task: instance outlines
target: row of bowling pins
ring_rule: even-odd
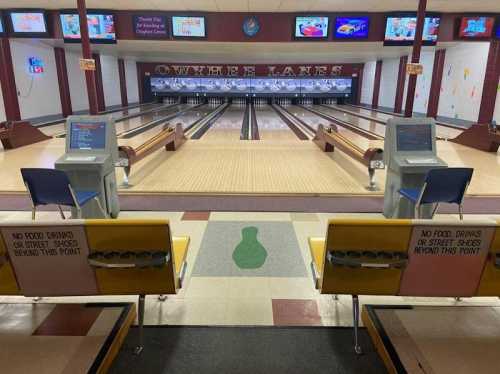
[[[275,103],[282,106],[290,106],[292,102],[292,100],[288,98],[277,98],[276,100],[275,98]]]
[[[186,102],[188,104],[200,104],[204,103],[204,98],[200,97],[187,97]]]
[[[312,106],[313,104],[313,99],[311,98],[305,98],[303,99],[299,99],[297,100],[297,104],[307,106]]]
[[[245,98],[233,98],[232,100],[232,104],[238,106],[245,106],[247,102],[247,99]]]
[[[208,105],[219,105],[223,103],[224,101],[225,100],[221,97],[211,97],[207,98]]]
[[[268,99],[264,98],[254,98],[253,101],[255,106],[260,107],[260,106],[264,106],[268,104]]]
[[[328,98],[327,99],[323,99],[322,98],[321,103],[324,104],[328,105],[337,104],[337,99],[332,98]]]
[[[174,104],[178,102],[178,98],[174,97],[167,97],[163,98],[163,103],[166,104]]]

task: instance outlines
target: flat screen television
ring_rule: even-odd
[[[44,10],[32,9],[13,9],[8,11],[7,12],[7,17],[9,21],[11,31],[10,35],[14,37],[24,37],[28,38],[47,37],[49,36],[46,18],[46,14]]]
[[[500,39],[500,18],[497,22],[496,30],[495,33],[495,37],[498,39]]]
[[[156,39],[167,38],[168,36],[167,16],[162,15],[142,14],[137,14],[133,16],[133,22],[134,32],[137,37],[147,39]]]
[[[415,14],[396,14],[392,15],[387,15],[386,22],[384,45],[394,45],[398,46],[405,45],[412,45],[414,41],[416,32],[417,18]],[[437,43],[440,23],[440,15],[427,15],[424,22],[423,39],[423,45],[434,45]]]
[[[172,33],[173,37],[180,38],[206,38],[206,26],[205,17],[201,16],[172,16]]]
[[[335,22],[334,37],[337,39],[364,39],[368,37],[369,31],[369,17],[337,17]]]
[[[491,37],[493,32],[495,21],[494,17],[479,16],[475,17],[467,17],[469,16],[461,18],[459,30],[459,38],[464,39],[487,39]]]
[[[5,34],[5,28],[3,20],[3,16],[1,12],[0,13],[0,36],[4,36]]]
[[[70,149],[75,150],[85,150],[104,149],[106,145],[106,122],[100,122],[92,123],[84,122],[72,122],[70,125]]]
[[[329,32],[329,18],[325,16],[296,16],[295,21],[294,34],[294,38],[299,39],[327,39]]]
[[[87,23],[88,25],[89,37],[92,43],[116,43],[116,34],[115,29],[114,14],[110,12],[96,11],[89,11],[87,15]],[[79,16],[75,10],[69,11],[61,11],[60,14],[61,28],[65,42],[81,42],[80,25]]]

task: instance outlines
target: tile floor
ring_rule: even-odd
[[[350,296],[340,296],[337,301],[331,296],[319,295],[314,286],[309,267],[310,257],[307,242],[308,236],[321,236],[325,234],[327,220],[334,217],[383,217],[377,214],[344,214],[207,212],[122,212],[120,218],[165,218],[171,221],[173,235],[189,235],[191,239],[187,260],[188,266],[183,289],[176,296],[170,296],[162,303],[154,295],[146,298],[145,324],[208,325],[308,325],[349,326],[353,324]],[[255,227],[259,229],[257,237],[267,252],[266,264],[259,268],[245,269],[239,268],[230,258],[231,252],[241,239],[241,230],[247,227]],[[500,300],[496,298],[482,298],[464,299],[458,303],[455,299],[360,296],[361,304],[465,305],[481,305],[500,306]],[[128,296],[45,298],[40,303],[97,301],[102,302],[136,301],[136,297]],[[0,220],[30,220],[30,212],[0,212]],[[33,302],[28,297],[0,297],[0,303]],[[58,212],[39,212],[37,220],[59,220]],[[468,215],[469,220],[499,216]],[[454,215],[440,215],[436,219],[459,219]]]

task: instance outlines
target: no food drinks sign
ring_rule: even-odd
[[[71,226],[38,226],[16,227],[3,227],[1,231],[13,266],[16,274],[20,289],[25,296],[60,296],[83,295],[95,295],[98,291],[94,271],[88,264],[89,249],[84,227],[79,225]]]
[[[408,265],[404,271],[401,282],[399,295],[426,296],[473,296],[476,292],[494,233],[495,228],[487,226],[458,226],[435,225],[431,226],[415,226],[412,233],[408,252],[409,258]]]

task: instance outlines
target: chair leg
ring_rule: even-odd
[[[394,207],[392,214],[392,218],[396,218],[396,212],[398,211],[398,207],[399,207],[401,203],[402,197],[403,196],[399,195],[398,200],[395,206]]]
[[[436,203],[432,213],[431,218],[432,219],[437,211],[439,206],[439,203]]]
[[[139,295],[138,306],[138,326],[139,340],[138,344],[135,349],[134,352],[135,355],[140,355],[143,350],[144,346],[144,323],[145,301],[145,295]]]
[[[36,216],[36,206],[33,206],[32,209],[32,220],[35,220]]]
[[[60,215],[63,220],[65,219],[65,216],[61,206],[59,204],[58,206],[58,210],[59,208]]]
[[[94,198],[100,210],[103,215],[104,218],[108,218],[108,216],[106,212],[103,208],[101,204],[100,199],[97,197]]]
[[[415,219],[419,219],[420,217],[420,205],[416,204],[414,208],[414,217]]]
[[[463,220],[463,205],[461,204],[459,204],[459,216],[460,220]]]
[[[359,300],[358,295],[352,295],[353,316],[354,338],[354,348],[355,352],[359,355],[362,354],[362,350],[359,344],[358,334],[359,324]]]

